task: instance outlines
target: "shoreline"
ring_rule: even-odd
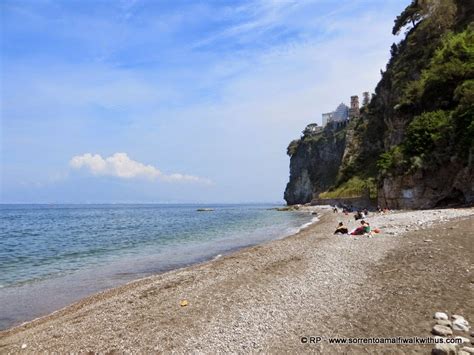
[[[292,314],[300,320],[298,328],[301,332],[314,326],[301,311],[309,307],[335,309],[345,302],[338,294],[349,294],[368,281],[363,272],[384,258],[387,253],[402,247],[408,224],[413,232],[467,217],[472,224],[474,209],[397,212],[382,216],[368,216],[371,224],[381,228],[382,234],[373,238],[346,236],[336,237],[331,234],[338,219],[351,219],[352,215],[333,214],[331,210],[318,207],[320,220],[290,236],[249,247],[201,263],[132,281],[124,285],[95,294],[45,316],[0,332],[0,350],[17,351],[26,343],[26,350],[72,351],[105,351],[124,350],[161,351],[172,350],[185,352],[194,349],[206,352],[216,345],[213,335],[219,334],[225,339],[216,348],[225,351],[274,350],[290,349],[304,351],[300,343],[292,341],[290,346],[275,348],[271,339],[294,339],[295,327],[278,322]],[[371,247],[374,252],[362,261],[360,253]],[[176,343],[182,332],[188,334],[186,342]],[[143,333],[144,341],[137,344],[133,337]],[[189,306],[180,308],[179,303],[183,299],[189,300]],[[275,304],[277,298],[284,298],[287,303]],[[320,331],[328,331],[327,325],[320,325]],[[329,303],[322,307],[320,303],[325,298]],[[88,339],[81,343],[81,335]],[[205,326],[200,319],[207,319]],[[355,302],[356,309],[362,307]]]
[[[32,318],[18,321],[14,324],[5,328],[0,328],[0,338],[3,332],[7,332],[15,328],[24,326],[29,323],[37,321],[55,314],[97,295],[97,296],[112,290],[126,286],[132,283],[138,282],[156,276],[166,274],[172,272],[205,264],[240,251],[277,240],[285,239],[292,236],[309,227],[318,221],[318,216],[310,216],[315,209],[312,207],[305,207],[300,210],[290,212],[308,216],[311,220],[302,224],[292,230],[264,241],[257,241],[253,242],[249,240],[249,244],[237,245],[221,251],[214,255],[200,256],[190,261],[184,261],[174,266],[167,267],[161,270],[146,272],[146,275],[138,273],[134,274],[133,278],[104,288],[100,288],[96,291],[88,292],[82,296],[73,298],[72,300],[59,306],[49,311],[43,313]],[[22,284],[11,286],[13,288],[20,287],[28,287],[35,286],[37,280],[25,282]],[[87,276],[90,271],[82,269],[81,273]],[[46,282],[53,282],[55,279],[45,279]],[[70,274],[67,274],[62,277],[69,278]]]

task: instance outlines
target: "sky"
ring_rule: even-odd
[[[267,0],[243,1],[101,0],[1,0],[0,5],[1,19],[0,96],[1,100],[0,203],[210,203],[283,202],[283,194],[289,175],[289,160],[285,148],[310,123],[321,123],[321,113],[334,110],[340,102],[348,103],[351,95],[374,90],[388,59],[390,45],[399,40],[390,34],[394,19],[406,6],[409,0],[317,0],[313,1]]]

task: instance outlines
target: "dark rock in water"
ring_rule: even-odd
[[[214,209],[210,208],[198,208],[197,211],[200,212],[207,212],[214,211]]]
[[[274,210],[281,211],[296,211],[300,210],[301,205],[291,205],[293,206],[288,206],[279,208],[275,208]]]

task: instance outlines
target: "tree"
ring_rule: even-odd
[[[322,129],[315,123],[310,123],[312,124],[308,124],[304,130],[303,129],[303,133],[302,131],[303,136],[307,136],[315,133],[320,131]]]
[[[295,154],[301,142],[299,139],[297,139],[292,141],[291,141],[288,147],[287,148],[287,155],[292,156]]]
[[[429,19],[428,24],[431,28],[437,30],[441,32],[449,28],[453,25],[457,10],[457,7],[453,0],[419,0],[419,10],[423,18]]]
[[[420,5],[418,0],[412,0],[412,3],[395,19],[394,24],[395,22],[392,32],[393,35],[397,35],[400,33],[401,29],[405,27],[406,25],[410,23],[415,27],[416,23],[422,19],[422,9]]]

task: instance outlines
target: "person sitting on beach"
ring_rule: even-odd
[[[338,213],[338,208],[335,206],[333,209],[333,213]]]
[[[365,222],[364,227],[364,234],[367,234],[368,236],[372,236],[371,228],[369,223],[367,222]]]
[[[357,211],[354,215],[354,219],[357,220],[364,218],[361,212],[359,211]]]
[[[348,229],[343,224],[343,222],[339,222],[339,224],[337,228],[334,233],[335,234],[348,234]]]

